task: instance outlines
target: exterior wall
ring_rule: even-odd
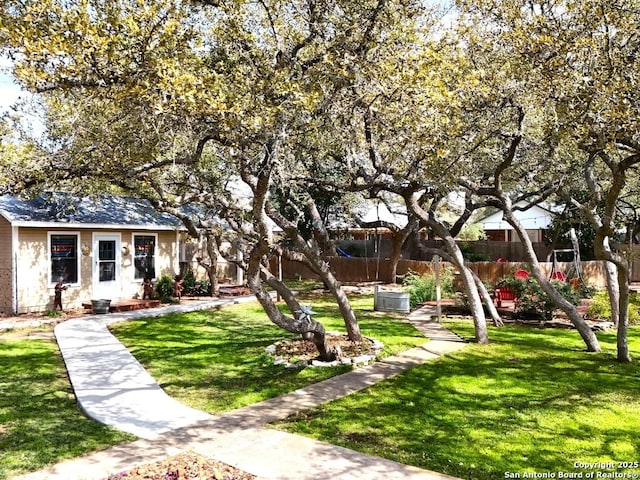
[[[519,238],[515,231],[511,230],[486,230],[485,233],[487,235],[487,239],[493,241],[520,242]],[[526,231],[531,241],[535,243],[544,242],[545,233],[544,235],[545,230],[541,229],[527,229]]]
[[[141,231],[140,230],[122,232],[121,240],[123,249],[128,248],[129,254],[122,256],[122,298],[135,298],[142,297],[142,279],[135,279],[134,256],[134,235],[157,235],[157,240],[155,260],[155,268],[156,276],[153,280],[154,282],[164,275],[168,275],[172,278],[179,273],[178,257],[179,249],[176,233],[172,231],[166,232]]]
[[[47,248],[47,230],[26,228],[19,228],[17,250],[16,269],[18,313],[26,313],[42,311],[53,306],[53,286],[49,285],[48,278],[49,270]],[[75,288],[70,288],[63,296],[63,305],[65,305],[69,296],[77,293]]]
[[[35,228],[21,227],[18,231],[17,264],[17,285],[18,313],[41,312],[53,307],[54,284],[50,282],[50,257],[48,243],[48,232],[71,233],[79,233],[80,266],[78,284],[69,286],[63,293],[62,301],[64,309],[82,308],[82,303],[88,302],[93,298],[93,234],[114,234],[120,236],[120,281],[119,290],[113,294],[112,300],[142,296],[142,279],[134,279],[133,252],[133,230],[90,230],[55,228]],[[143,231],[134,230],[138,234],[157,234],[156,273],[158,278],[164,274],[172,276],[177,273],[178,263],[178,251],[177,236],[174,231],[165,232]],[[125,254],[124,247],[129,247],[129,253]],[[0,226],[0,238],[2,238],[2,230]]]
[[[14,277],[12,273],[12,227],[4,218],[0,217],[0,286],[0,314],[8,314],[13,313],[13,307]]]

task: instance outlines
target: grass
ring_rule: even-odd
[[[505,472],[587,472],[573,467],[574,462],[637,462],[640,458],[640,372],[637,364],[624,365],[615,362],[615,333],[598,334],[605,354],[587,354],[576,331],[535,329],[528,327],[507,327],[490,331],[491,346],[470,345],[463,350],[411,370],[359,393],[330,403],[277,424],[278,428],[316,438],[352,449],[463,478],[476,479],[507,478]],[[460,321],[447,325],[469,341],[474,336],[472,323]],[[629,335],[630,347],[635,357],[640,357],[640,328],[633,327]],[[640,473],[637,468],[626,472]]]
[[[264,353],[266,347],[276,341],[294,336],[273,325],[256,302],[225,308],[221,310],[168,316],[156,319],[126,322],[112,327],[113,332],[145,367],[167,393],[183,403],[210,413],[218,413],[234,409],[291,391],[347,371],[351,367],[290,369],[275,365]],[[411,325],[398,321],[399,317],[391,314],[372,311],[373,296],[353,297],[352,301],[363,334],[376,338],[385,344],[384,355],[392,354],[425,342],[424,338]],[[312,304],[317,314],[313,317],[321,321],[327,330],[346,331],[336,305],[324,298],[310,295],[305,301]]]
[[[0,349],[0,479],[40,469],[64,459],[74,457],[133,439],[134,437],[87,419],[78,408],[61,358],[54,342],[43,340],[25,340],[9,339],[3,334]]]
[[[278,427],[364,452],[464,478],[481,479],[507,478],[504,472],[572,472],[574,462],[637,461],[640,455],[640,370],[637,364],[625,365],[615,363],[615,333],[599,333],[604,354],[588,354],[575,331],[534,329],[529,327],[490,328],[491,346],[468,345],[464,350],[419,367],[353,395],[280,423]],[[289,391],[342,372],[345,368],[290,370],[272,364],[264,353],[265,346],[289,335],[269,322],[256,303],[233,306],[217,311],[176,315],[115,325],[114,331],[172,396],[192,406],[213,413],[229,410]],[[132,437],[86,419],[77,408],[58,351],[51,341],[13,339],[0,342],[0,478],[40,469],[49,464],[126,441]],[[396,315],[372,311],[372,296],[352,297],[363,333],[384,342],[387,356],[425,342],[423,337]],[[330,300],[308,294],[307,299],[327,329],[345,331],[336,307]],[[472,323],[458,320],[447,325],[466,339],[474,338]],[[640,327],[631,327],[629,337],[632,355],[640,358]]]

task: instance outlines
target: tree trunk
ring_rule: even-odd
[[[302,263],[319,276],[325,286],[334,298],[338,307],[344,322],[348,337],[352,341],[361,341],[363,338],[354,312],[346,295],[340,283],[335,277],[331,271],[328,263],[318,256],[310,252],[303,254],[284,250],[283,252],[288,259]]]
[[[476,342],[480,344],[489,344],[489,339],[487,329],[485,314],[475,282],[473,272],[465,266],[463,254],[451,233],[444,224],[437,220],[433,211],[426,212],[419,203],[418,198],[414,193],[408,193],[404,198],[408,209],[421,221],[427,225],[443,240],[445,248],[453,264],[459,269],[469,303],[470,310],[473,317]]]
[[[474,320],[475,334],[476,342],[480,344],[488,344],[489,340],[486,323],[486,318],[479,292],[475,282],[473,272],[462,263],[457,265],[461,272],[466,294],[469,301],[469,306]],[[460,251],[458,256],[462,257],[462,253]]]
[[[398,265],[402,252],[402,247],[406,239],[406,235],[401,238],[398,238],[397,234],[392,236],[392,248],[390,256],[390,269],[389,278],[386,280],[390,283],[396,283],[397,273],[397,269]]]
[[[628,315],[629,297],[628,274],[628,270],[623,268],[618,265],[618,284],[620,285],[619,292],[619,319],[617,329],[617,360],[622,363],[631,363],[632,361],[629,350],[628,341],[628,326],[629,320]]]
[[[219,291],[218,280],[218,261],[219,251],[217,239],[215,237],[211,232],[205,233],[207,254],[208,254],[210,261],[210,267],[207,272],[211,287],[211,296],[217,296]]]
[[[320,356],[323,361],[334,361],[337,355],[328,346],[323,325],[312,319],[310,315],[301,314],[297,317],[292,318],[285,315],[278,309],[270,294],[266,291],[261,280],[263,262],[270,251],[272,243],[272,232],[268,225],[268,218],[266,214],[268,193],[271,182],[271,174],[274,163],[278,156],[279,140],[274,140],[273,145],[269,145],[265,153],[262,167],[255,178],[246,171],[241,171],[242,178],[251,188],[253,193],[252,204],[252,218],[256,236],[256,240],[249,252],[246,269],[247,285],[262,306],[270,320],[278,326],[292,333],[311,336]],[[243,252],[239,248],[238,253]]]
[[[492,298],[480,278],[473,272],[472,272],[476,286],[480,295],[483,300],[485,305],[495,327],[500,327],[505,325],[499,314],[496,308]]]
[[[345,324],[349,340],[354,341],[361,341],[363,338],[354,312],[344,291],[340,283],[331,272],[329,264],[323,257],[309,249],[307,250],[309,261],[317,267],[325,285],[330,291],[334,297],[337,303]],[[310,215],[313,229],[321,240],[321,244],[329,247],[333,249],[334,247],[329,235],[325,227],[316,205],[312,198],[308,198],[307,205]],[[322,253],[326,256],[327,252],[322,249]]]
[[[620,317],[620,286],[618,280],[618,274],[616,265],[612,262],[604,260],[604,263],[607,282],[607,289],[611,311],[611,320],[617,328]]]
[[[311,337],[313,342],[317,349],[319,354],[319,358],[323,361],[332,361],[336,359],[336,353],[329,348],[326,338],[325,330],[322,324],[314,320],[309,316],[300,315],[293,318],[284,315],[277,307],[271,296],[264,288],[261,279],[261,266],[264,247],[256,246],[250,254],[247,271],[247,283],[249,288],[262,306],[270,320],[275,324],[289,332]]]
[[[391,283],[396,283],[398,265],[402,252],[402,248],[410,234],[416,228],[418,223],[416,219],[412,217],[404,228],[398,231],[394,232],[392,239],[392,249],[390,259],[390,263],[391,267],[388,281]]]
[[[280,295],[285,302],[291,314],[295,316],[297,312],[301,312],[301,306],[297,299],[289,287],[272,274],[268,269],[263,266],[261,270],[261,275],[264,281]]]
[[[328,288],[335,299],[345,324],[349,340],[354,341],[361,341],[363,337],[362,336],[357,319],[346,294],[333,274],[328,268],[328,262],[326,265],[326,271],[322,271],[322,279],[325,285]]]
[[[605,259],[606,264],[613,263],[617,271],[618,297],[617,314],[618,312],[617,335],[617,360],[622,363],[631,363],[631,359],[628,344],[628,319],[629,297],[629,286],[628,282],[629,272],[629,264],[625,258],[617,254],[611,250],[608,237],[604,232],[604,228],[600,227],[596,234],[596,241],[595,245],[597,257]]]
[[[525,252],[532,274],[542,289],[554,303],[554,304],[566,314],[581,336],[589,352],[602,352],[597,337],[586,322],[579,313],[576,307],[567,300],[555,289],[551,283],[542,272],[534,249],[531,240],[523,226],[514,216],[510,204],[506,204],[503,210],[504,217],[507,221],[516,231],[521,242],[525,248]]]
[[[484,311],[477,286],[474,278],[474,274],[464,263],[464,258],[461,250],[453,237],[448,231],[444,225],[439,222],[431,215],[429,215],[428,224],[443,241],[446,249],[455,266],[459,269],[467,296],[472,317],[473,317],[476,342],[480,344],[489,344],[489,339],[487,329],[485,312]]]
[[[269,215],[283,230],[293,242],[299,252],[286,252],[294,260],[303,263],[320,276],[321,279],[334,298],[337,304],[344,322],[348,337],[352,341],[361,341],[362,337],[356,316],[340,283],[331,272],[329,263],[324,258],[326,252],[310,247],[307,241],[300,235],[299,231],[295,225],[276,211],[270,211]],[[331,247],[332,243],[323,225],[322,220],[314,202],[310,198],[307,203],[312,221],[313,229],[320,238],[320,244]]]
[[[483,301],[492,319],[494,326],[498,327],[505,326],[495,306],[492,298],[480,278],[471,270],[475,283],[479,295]],[[438,249],[438,254],[442,256],[444,259],[450,263],[455,264],[452,257],[449,254]]]

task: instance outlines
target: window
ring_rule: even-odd
[[[155,255],[157,239],[155,235],[134,235],[134,253],[135,279],[142,279],[146,277],[153,279],[156,277],[155,268]]]
[[[116,281],[116,240],[99,240],[98,245],[98,269],[99,281],[101,282]]]
[[[55,283],[59,282],[76,284],[79,280],[79,270],[78,265],[79,261],[78,248],[78,234],[50,234],[49,241],[51,264],[51,275],[50,279],[51,283]]]

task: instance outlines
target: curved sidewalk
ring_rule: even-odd
[[[123,345],[108,331],[108,325],[125,320],[155,317],[168,314],[203,310],[225,305],[252,300],[252,296],[232,299],[183,303],[164,307],[126,312],[116,314],[92,315],[74,319],[58,324],[54,330],[79,406],[88,417],[146,439],[155,438],[162,433],[212,418],[209,414],[186,406],[168,396],[144,368]]]
[[[189,450],[237,467],[264,479],[297,480],[328,478],[367,480],[395,478],[430,480],[454,479],[449,476],[345,449],[304,437],[265,428],[268,423],[353,393],[444,354],[464,347],[462,340],[430,319],[433,312],[429,307],[410,314],[409,319],[430,341],[423,345],[367,366],[284,395],[217,416],[213,416],[186,406],[168,397],[136,360],[107,330],[108,323],[134,318],[145,318],[176,312],[211,308],[218,305],[253,300],[253,296],[237,299],[187,304],[115,315],[103,315],[68,321],[56,327],[56,334],[79,403],[88,416],[139,436],[144,439],[55,465],[50,469],[19,477],[23,479],[100,479],[112,474]]]

